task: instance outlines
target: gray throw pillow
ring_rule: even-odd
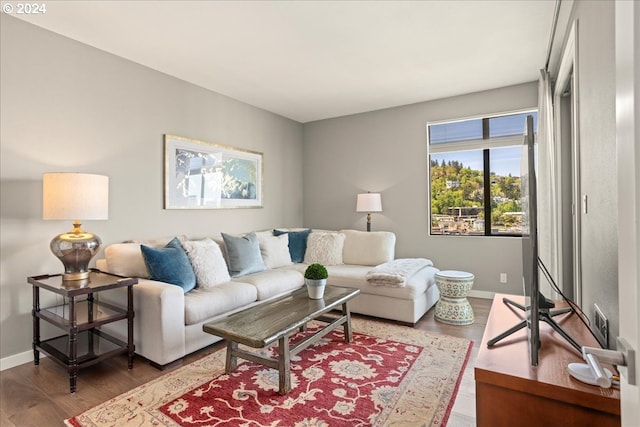
[[[261,256],[258,238],[254,232],[241,236],[236,236],[224,233],[221,233],[226,247],[227,256],[229,271],[232,277],[237,277],[265,270],[265,266]]]

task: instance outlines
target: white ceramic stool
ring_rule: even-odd
[[[440,293],[440,298],[436,304],[435,311],[435,319],[441,322],[454,325],[468,325],[474,323],[474,314],[471,306],[467,299],[468,294],[472,288],[474,279],[474,275],[470,273],[460,271],[447,270],[435,273],[435,281]]]

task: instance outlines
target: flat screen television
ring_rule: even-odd
[[[521,207],[523,212],[522,223],[522,250],[523,272],[523,284],[525,299],[525,310],[529,323],[528,333],[530,353],[530,360],[532,365],[538,365],[538,350],[540,345],[539,330],[539,311],[541,307],[551,308],[540,291],[538,262],[537,203],[536,162],[535,155],[535,134],[533,126],[533,117],[529,115],[526,119],[521,159]]]
[[[546,268],[542,265],[538,255],[537,198],[535,139],[535,133],[533,116],[529,115],[526,119],[522,149],[520,178],[521,182],[522,233],[523,284],[525,299],[525,305],[518,304],[506,298],[502,302],[517,307],[525,313],[525,319],[505,332],[488,341],[488,346],[492,346],[502,339],[527,326],[528,335],[530,364],[534,366],[538,364],[538,351],[541,345],[540,336],[539,322],[543,321],[547,323],[576,348],[580,352],[582,347],[572,338],[554,321],[553,317],[574,310],[569,308],[550,311],[554,306],[553,302],[545,297],[540,290],[539,267],[543,267],[546,273]]]

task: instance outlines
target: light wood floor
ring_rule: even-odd
[[[135,358],[133,370],[127,370],[127,360],[124,356],[82,369],[79,374],[76,394],[69,394],[69,384],[66,370],[48,358],[42,358],[39,366],[28,363],[0,372],[0,427],[23,427],[64,426],[64,420],[144,383],[156,378],[171,370],[223,348],[224,344],[220,342],[199,351],[184,358],[183,362],[163,371],[150,366],[143,358]],[[470,298],[475,317],[475,324],[467,326],[451,326],[435,321],[433,308],[417,323],[416,328],[453,336],[463,337],[474,341],[474,348],[466,369],[448,425],[454,427],[475,426],[475,406],[473,374],[473,366],[483,334],[492,300]]]

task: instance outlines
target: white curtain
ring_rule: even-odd
[[[554,126],[553,95],[549,73],[543,69],[539,80],[538,95],[538,130],[537,134],[538,150],[538,204],[539,240],[539,255],[555,280],[559,280],[558,228],[559,214],[559,209],[557,197],[557,187],[558,183],[557,176],[557,149],[554,134]],[[546,284],[541,282],[542,287]]]

